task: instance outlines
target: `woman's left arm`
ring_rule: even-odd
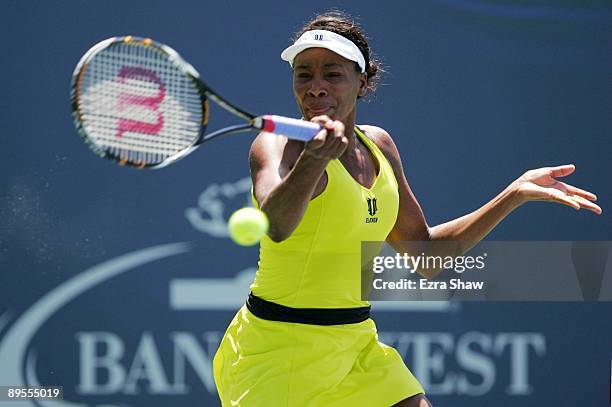
[[[394,171],[398,183],[400,203],[397,221],[387,240],[397,251],[406,249],[404,242],[457,241],[449,255],[461,255],[481,240],[500,222],[511,212],[525,202],[538,200],[558,202],[577,209],[585,208],[601,215],[601,208],[593,202],[597,199],[594,194],[567,184],[555,179],[573,173],[575,168],[572,164],[555,167],[548,167],[527,171],[494,198],[478,209],[461,217],[433,227],[428,226],[424,214],[407,181],[399,152],[392,139],[383,129],[366,125],[365,129],[388,159]],[[437,273],[421,273],[428,277],[433,277]]]

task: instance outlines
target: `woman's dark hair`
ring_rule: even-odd
[[[348,39],[356,45],[363,55],[365,62],[367,78],[367,93],[373,93],[376,89],[380,75],[383,71],[381,62],[373,57],[370,50],[367,39],[361,28],[351,16],[342,11],[337,10],[333,10],[316,16],[311,21],[307,22],[295,36],[294,41],[307,31],[314,30],[325,30],[333,32],[342,36]],[[356,69],[361,72],[357,64]]]

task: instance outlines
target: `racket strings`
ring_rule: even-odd
[[[116,43],[98,53],[89,63],[84,73],[79,106],[83,123],[92,142],[106,154],[116,157],[127,163],[135,165],[155,165],[192,145],[199,137],[203,114],[201,97],[194,83],[164,52],[157,48],[137,43]]]

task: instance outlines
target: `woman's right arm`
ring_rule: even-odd
[[[287,239],[299,224],[311,199],[321,193],[325,187],[325,180],[323,176],[326,167],[330,160],[337,158],[345,151],[348,141],[344,135],[344,124],[325,117],[318,117],[312,119],[325,127],[310,142],[304,143],[291,140],[268,133],[260,133],[252,144],[249,157],[254,193],[261,209],[268,217],[270,224],[268,234],[273,241],[278,242]]]

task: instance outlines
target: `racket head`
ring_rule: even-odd
[[[199,73],[174,50],[168,46],[147,38],[123,36],[110,38],[96,44],[81,58],[74,71],[71,83],[71,105],[76,128],[85,142],[94,153],[119,164],[141,168],[157,168],[167,165],[189,154],[200,141],[208,124],[209,108],[205,86],[199,78]]]

